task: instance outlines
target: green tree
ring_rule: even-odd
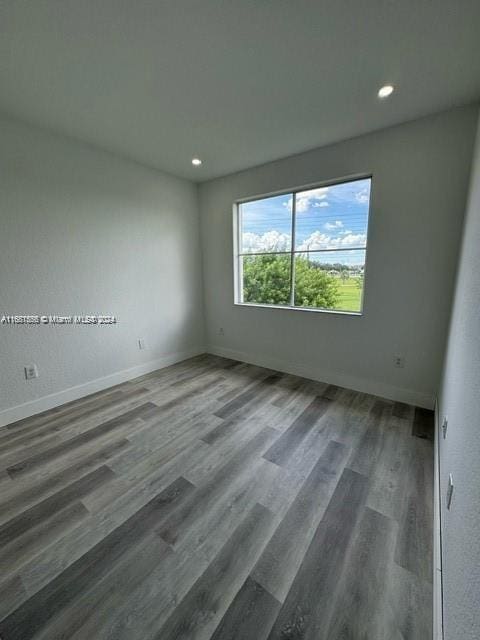
[[[309,260],[303,257],[297,257],[295,263],[295,305],[298,306],[324,308],[334,308],[338,301],[339,295],[337,279],[331,276],[324,270],[318,267],[315,262]]]
[[[249,256],[244,258],[243,269],[243,285],[244,301],[248,302],[266,304],[289,304],[290,300],[290,256],[282,255],[264,255],[260,256]]]
[[[264,255],[262,256],[249,256],[244,258],[243,271],[244,301],[254,303],[290,305],[290,255]],[[308,307],[333,308],[338,300],[338,286],[337,281],[321,268],[318,264],[298,255],[295,262],[295,305]]]

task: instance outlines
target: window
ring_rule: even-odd
[[[239,203],[237,207],[236,302],[240,304],[261,305],[306,309],[329,310],[354,313],[361,313],[363,305],[364,280],[371,177],[352,181],[332,184]]]

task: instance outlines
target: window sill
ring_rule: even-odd
[[[282,310],[301,312],[308,312],[347,316],[362,317],[364,312],[346,311],[315,308],[274,305],[251,303],[244,303],[234,302],[234,306],[269,309]]]

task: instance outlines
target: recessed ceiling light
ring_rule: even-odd
[[[200,166],[202,164],[202,160],[196,157],[194,157],[191,162],[195,166]]]
[[[382,86],[378,92],[378,97],[382,99],[387,97],[391,95],[394,91],[394,87],[391,85],[384,85],[386,86]]]

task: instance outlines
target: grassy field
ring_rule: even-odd
[[[350,278],[344,281],[339,280],[339,300],[336,306],[336,309],[350,311],[361,311],[361,297],[362,291],[357,283],[359,278]]]

